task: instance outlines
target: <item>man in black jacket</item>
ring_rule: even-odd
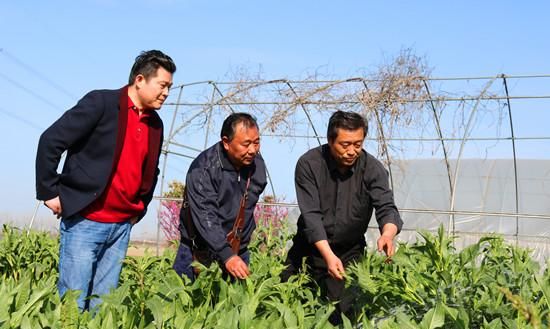
[[[352,300],[350,296],[343,296],[344,287],[345,267],[351,262],[360,258],[366,245],[365,236],[374,208],[381,235],[377,242],[377,249],[392,257],[394,251],[393,239],[400,230],[403,224],[393,200],[393,194],[388,185],[388,175],[382,164],[362,148],[367,132],[367,123],[358,113],[337,111],[330,118],[327,133],[328,143],[308,151],[298,160],[295,173],[295,183],[298,202],[301,214],[298,220],[298,228],[286,262],[287,267],[282,275],[283,281],[299,271],[302,265],[302,259],[306,257],[309,272],[330,300],[339,301],[336,312],[331,317],[331,322],[336,323],[341,321],[339,313],[350,310]]]
[[[62,218],[60,225],[60,249],[58,289],[61,297],[67,290],[81,290],[78,305],[81,310],[92,308],[100,302],[98,298],[89,300],[90,295],[102,295],[117,286],[123,260],[125,256],[132,226],[144,216],[148,205],[152,198],[158,175],[158,163],[163,137],[162,121],[156,112],[167,98],[176,67],[171,58],[156,49],[139,54],[130,72],[128,85],[119,90],[96,90],[87,94],[72,108],[66,112],[41,135],[38,146],[36,162],[36,185],[37,197],[56,215]],[[56,171],[62,155],[66,151],[66,158],[61,175]]]
[[[249,260],[248,244],[256,226],[253,215],[254,209],[267,183],[265,164],[259,153],[260,147],[260,140],[257,122],[252,116],[246,113],[233,113],[223,121],[220,141],[201,153],[192,163],[187,174],[184,201],[180,214],[180,222],[181,240],[174,264],[174,270],[180,275],[184,274],[194,281],[195,276],[191,264],[193,260],[192,251],[203,256],[200,261],[207,264],[215,260],[222,266],[222,270],[233,278],[246,279],[250,273],[248,266]],[[227,239],[227,235],[234,227],[240,208],[240,201],[244,197],[244,223],[238,233],[240,241],[240,249],[234,253]]]

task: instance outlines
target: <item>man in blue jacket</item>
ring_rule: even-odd
[[[186,194],[180,214],[181,241],[174,264],[174,270],[180,275],[184,274],[194,281],[195,276],[191,264],[193,260],[192,251],[203,256],[199,260],[207,265],[214,260],[222,266],[222,270],[233,278],[246,279],[250,273],[248,266],[249,254],[247,247],[255,227],[253,212],[261,194],[267,185],[265,164],[259,153],[260,143],[258,124],[252,116],[246,113],[233,113],[223,121],[220,141],[201,153],[192,163],[186,177]],[[244,197],[244,223],[238,233],[241,243],[238,251],[233,251],[226,235],[233,229],[240,207],[240,202]]]
[[[102,295],[117,287],[123,259],[126,253],[132,226],[144,216],[148,205],[152,198],[158,175],[158,162],[163,139],[163,124],[157,112],[168,96],[176,66],[170,57],[157,50],[152,50],[141,53],[136,59],[130,73],[128,85],[118,90],[94,90],[87,94],[72,108],[66,112],[41,135],[38,146],[36,162],[36,185],[37,197],[60,218],[60,248],[58,289],[61,297],[67,290],[81,290],[78,305],[81,310],[92,308],[100,302],[98,298],[90,300],[90,295]],[[61,156],[66,151],[66,157],[62,172],[56,172]]]

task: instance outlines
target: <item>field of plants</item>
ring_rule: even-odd
[[[22,231],[4,226],[0,244],[0,328],[247,328],[334,328],[327,320],[334,306],[319,297],[319,291],[311,285],[307,276],[300,275],[282,284],[279,279],[289,230],[261,226],[252,247],[251,278],[232,284],[222,279],[219,269],[215,266],[204,270],[195,283],[180,279],[171,269],[174,252],[171,248],[161,256],[128,257],[125,261],[120,287],[107,296],[95,314],[78,312],[74,293],[70,293],[60,300],[56,288],[58,254],[56,238],[42,232]],[[367,252],[361,262],[347,269],[346,280],[350,290],[356,294],[356,319],[345,319],[342,328],[545,328],[550,324],[550,274],[530,258],[529,252],[504,243],[501,238],[494,236],[482,237],[479,242],[459,252],[453,249],[452,239],[441,228],[436,235],[419,233],[418,243],[400,246],[390,263],[377,253]]]

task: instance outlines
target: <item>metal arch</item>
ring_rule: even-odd
[[[519,95],[517,96],[509,96],[508,98],[504,96],[488,96],[480,98],[477,96],[453,97],[437,97],[430,99],[439,102],[459,102],[483,100],[496,100],[517,99],[550,99],[550,95]],[[225,105],[295,105],[295,102],[257,101],[235,101],[225,103]],[[313,105],[340,105],[338,104],[352,105],[361,104],[361,101],[350,101],[343,100],[329,101],[326,100],[322,101],[303,101],[302,104]],[[425,98],[419,99],[396,98],[394,101],[408,103],[424,103],[429,100]],[[207,106],[211,103],[201,103],[197,102],[193,103],[181,103],[178,105],[193,106]],[[165,103],[165,105],[176,105],[176,103]],[[339,81],[343,83],[348,81]]]
[[[388,169],[391,187],[392,191],[394,191],[393,172],[392,174],[391,163],[391,157],[390,159],[387,143],[384,132],[383,127],[383,125],[379,114],[378,109],[374,109],[374,111],[380,136],[381,136],[382,142],[383,151],[386,157],[388,164]],[[369,89],[367,85],[366,80],[363,79],[361,80],[365,90],[369,93]]]
[[[322,90],[326,90],[332,87],[341,83],[349,82],[350,79],[346,80],[340,80],[332,81],[322,88],[314,91],[305,95],[304,98],[308,98],[322,91]],[[287,79],[280,79],[276,80],[270,80],[263,84],[277,83],[286,83],[297,98],[299,97],[295,91],[291,84],[289,84]],[[301,104],[304,111],[315,133],[315,137],[320,145],[322,145],[319,136],[316,131],[313,123],[310,118],[309,114],[303,105]],[[266,170],[270,183],[274,197],[276,197],[272,181],[271,182],[271,177],[268,171],[266,165]],[[246,90],[260,86],[261,84],[254,84]],[[390,170],[390,179],[391,177],[391,168]],[[288,105],[295,105],[295,103],[291,103],[293,104]],[[393,180],[392,182],[392,189],[393,187]]]
[[[513,156],[514,175],[515,193],[515,211],[517,215],[519,212],[519,195],[518,180],[517,161],[517,157],[515,141],[515,137],[513,121],[512,116],[511,106],[509,96],[509,92],[507,84],[506,75],[502,74],[501,77],[503,81],[504,86],[507,99],[507,105],[509,117],[512,146]],[[519,216],[515,216],[516,224],[516,229],[515,233],[516,245],[518,244],[519,228]]]
[[[204,108],[190,118],[176,129],[174,131],[174,126],[178,111],[181,104],[180,102],[183,92],[184,87],[193,84],[183,85],[179,86],[180,90],[177,101],[175,105],[175,108],[168,137],[165,141],[163,145],[163,154],[164,152],[163,167],[161,172],[160,191],[160,195],[163,196],[164,183],[166,168],[168,160],[168,154],[173,154],[187,157],[192,158],[175,152],[171,152],[169,149],[170,144],[174,143],[176,145],[173,141],[174,137],[183,129],[188,126],[191,122],[207,110]],[[156,255],[158,256],[160,253],[159,247],[160,245],[160,229],[161,231],[160,222],[161,205],[160,202],[157,211],[157,232]]]
[[[217,89],[215,83],[212,83],[213,87],[212,92],[210,106],[207,116],[207,124],[205,134],[205,139],[203,147],[203,151],[204,150],[207,148],[208,144],[208,137],[210,129],[211,120],[213,109],[213,102],[216,89]]]
[[[164,182],[168,157],[169,148],[170,144],[170,139],[169,141],[164,143],[163,148],[164,153],[163,164],[161,175],[160,186],[160,193],[161,197],[163,194]],[[156,248],[156,255],[159,256],[160,254],[159,245],[160,247],[160,236],[161,226],[160,217],[162,205],[160,201],[157,210],[157,226],[156,241],[157,239]],[[172,119],[171,126],[170,124],[169,138],[172,134],[177,114],[179,109],[179,105],[176,105]],[[182,86],[178,95],[177,102],[179,102],[183,93],[183,86]]]
[[[435,105],[432,99],[431,93],[428,85],[426,79],[423,79],[424,86],[428,94],[429,100],[435,120],[437,133],[442,146],[446,165],[449,185],[449,191],[450,195],[449,196],[450,200],[452,199],[453,187],[451,176],[451,170],[447,151],[441,128],[440,121]]]
[[[487,91],[495,80],[497,78],[493,77],[486,85],[480,94],[470,114],[464,133],[460,147],[459,152],[457,159],[456,167],[453,179],[453,189],[451,195],[451,211],[454,211],[456,196],[456,190],[458,175],[460,170],[460,166],[462,154],[466,140],[474,120],[472,119],[474,118],[481,100],[481,98]],[[454,213],[450,215],[448,229],[448,234],[451,234],[451,226],[453,235],[455,230],[455,217]]]
[[[335,80],[326,82],[326,85],[321,88],[315,89],[312,91],[307,93],[302,97],[303,99],[307,99],[311,97],[316,94],[320,93],[329,89],[335,86],[343,83],[352,82],[360,80],[360,78],[351,78],[353,79],[339,80]],[[320,105],[325,104],[344,104],[347,102],[343,101],[332,102],[322,101],[317,101],[319,102],[311,101],[300,101],[300,103],[307,104],[316,104]],[[293,102],[288,105],[292,105],[296,103],[295,102]],[[352,102],[356,104],[359,102]],[[296,97],[301,98],[299,97],[299,96]]]
[[[325,90],[329,89],[333,87],[338,84],[347,82],[350,80],[344,80],[322,81],[328,84],[322,88],[312,91],[301,97],[296,93],[289,80],[285,79],[278,79],[276,80],[271,80],[266,83],[285,83],[290,89],[296,97],[296,100],[299,100],[299,102],[314,130],[315,135],[318,140],[319,145],[322,144],[316,131],[308,112],[305,108],[304,104],[317,104],[319,105],[328,103],[321,101],[322,102],[301,101],[300,99],[306,99]],[[263,105],[289,105],[289,108],[296,106],[296,101],[292,102],[269,102],[265,103],[259,102],[255,102],[252,104]],[[341,104],[345,102],[338,102],[334,104]],[[312,84],[314,81],[311,81]]]
[[[511,118],[511,106],[510,101],[513,99],[545,99],[550,98],[550,96],[516,96],[509,94],[507,89],[505,97],[492,95],[486,92],[490,86],[487,86],[480,95],[476,95],[464,97],[435,97],[432,95],[426,99],[415,100],[420,102],[453,101],[459,101],[476,100],[475,107],[474,107],[470,116],[470,120],[475,120],[479,116],[475,113],[479,111],[478,107],[481,105],[483,100],[506,100],[509,107],[510,124],[510,128],[512,132],[512,140],[514,152],[514,166],[517,166],[517,155],[515,149],[515,140],[522,140],[530,138],[517,138],[514,133],[513,130],[514,123]],[[456,165],[457,171],[454,175],[453,179],[450,180],[450,185],[452,185],[451,196],[452,194],[452,204],[451,208],[454,209],[456,198],[460,195],[456,195],[458,178],[457,177],[462,155],[463,155],[464,144],[471,140],[483,140],[483,138],[468,138],[472,133],[473,129],[468,122],[464,135],[461,139],[457,138],[456,140],[460,140],[462,141],[460,154]],[[515,167],[516,175],[516,208],[517,210],[515,216],[518,222],[520,217],[519,210],[519,186],[517,182],[519,178],[517,175],[517,167]],[[442,141],[442,145],[445,144],[444,151],[449,147],[448,140],[455,140],[451,138],[444,138],[442,132],[438,139],[432,139],[435,141]],[[507,80],[515,78],[522,78],[525,76],[503,76],[491,77],[494,80],[501,78],[504,80],[506,90],[507,88]],[[229,96],[225,97],[222,96],[226,102],[224,105],[230,106],[236,104],[242,104],[238,102],[233,102]],[[286,80],[273,80],[268,82],[264,81],[256,84],[256,87],[266,84],[282,81],[282,82],[286,82]],[[456,232],[454,220],[454,214],[460,214],[456,210],[450,220],[453,220],[453,231]],[[447,154],[447,161],[450,167],[453,165],[452,160],[448,158],[452,154]],[[256,104],[275,104],[275,102],[253,102]],[[314,104],[316,101],[306,101],[303,103],[307,108],[307,104]],[[391,138],[386,139],[384,135],[384,141],[389,145],[391,145]],[[463,78],[468,80],[475,79],[489,79],[481,77],[475,78]],[[188,106],[193,104],[180,103],[178,99],[178,105]],[[518,226],[516,229],[516,235],[521,237]],[[439,114],[433,117],[442,120],[441,116]],[[249,82],[242,82],[244,86],[249,86]],[[317,102],[322,103],[332,104],[336,102]],[[550,77],[550,75],[546,75],[544,76],[533,76],[536,77]],[[321,81],[308,81],[307,83],[312,83],[319,82]],[[438,79],[432,78],[433,79],[426,79],[427,81],[436,80]],[[438,80],[452,80],[454,79],[445,78],[447,79],[440,79]],[[441,129],[441,121],[438,126],[438,129]],[[313,138],[321,137],[316,134]],[[284,104],[284,102],[277,102],[277,104]],[[490,85],[494,83],[494,81],[490,81]],[[340,82],[336,82],[332,84],[335,85]],[[219,86],[223,82],[218,82]],[[347,103],[344,99],[342,103]],[[452,172],[448,169],[448,174]],[[432,106],[436,106],[436,104],[432,104]],[[171,140],[166,141],[171,143]],[[202,111],[203,114],[206,111]],[[537,139],[536,137],[531,139]]]
[[[231,104],[225,102],[225,100],[226,98],[218,87],[216,82],[212,81],[209,83],[213,86],[214,90],[218,92],[221,97],[221,101],[224,101],[224,103],[219,103],[220,101],[216,102],[216,104],[227,105],[232,113],[235,113],[235,111],[232,107]],[[212,109],[215,103],[213,102],[214,96],[213,94],[212,96],[212,101],[210,102],[210,106]],[[232,96],[237,94],[237,92],[232,94]]]
[[[171,141],[175,136],[177,134],[183,129],[187,127],[192,121],[205,112],[206,112],[206,108],[203,108],[202,110],[198,112],[186,121],[180,125],[177,129],[170,134],[168,140],[164,142],[167,143],[171,143]]]
[[[444,77],[431,77],[427,78],[422,76],[413,77],[413,78],[419,80],[425,79],[429,81],[445,81],[468,80],[487,80],[494,79],[494,76],[466,76]],[[507,78],[512,79],[521,79],[544,78],[550,78],[550,74],[535,74],[531,75],[508,75]],[[224,84],[232,85],[237,84],[262,84],[267,81],[253,80],[249,81],[222,81],[218,82],[219,85]],[[294,84],[330,83],[336,81],[334,80],[287,80]],[[345,82],[364,80],[370,82],[379,82],[383,80],[379,79],[366,79],[362,77],[356,77],[338,81]],[[212,81],[208,80],[206,81],[202,81],[180,84],[172,88],[177,88],[190,86],[200,84],[210,83]],[[279,79],[277,80],[269,80],[268,83],[285,81],[288,79]]]
[[[550,215],[546,214],[520,213],[494,212],[477,211],[459,210],[452,211],[448,210],[435,209],[423,208],[422,209],[416,208],[400,208],[399,211],[409,213],[436,214],[449,214],[453,213],[459,215],[479,216],[498,217],[514,217],[519,216],[527,218],[532,218],[545,220],[550,221]],[[258,204],[266,205],[271,206],[277,206],[293,208],[297,208],[300,206],[296,203],[286,202],[269,202],[259,201]],[[167,197],[156,197],[157,200],[175,201],[179,201],[179,198]],[[377,226],[372,226],[372,228],[377,228]],[[548,236],[547,239],[550,239]]]
[[[230,105],[232,104],[228,103],[225,103],[226,100],[236,95],[263,85],[285,81],[284,79],[280,79],[276,80],[262,81],[255,82],[243,89],[239,89],[229,94],[224,96],[216,85],[216,82],[210,81],[209,82],[210,84],[214,84],[215,87],[222,97],[222,98],[218,100],[215,104],[220,104],[224,103],[229,106],[232,112],[234,112]],[[258,102],[254,102],[255,105]]]
[[[314,133],[318,142],[319,146],[323,145],[322,144],[314,124],[311,119],[310,115],[305,106],[301,101],[300,104],[300,105],[306,115],[306,116],[312,127]],[[295,90],[291,84],[290,82],[286,81],[286,84],[298,100],[299,97]]]
[[[267,178],[269,181],[269,185],[270,183],[272,193],[275,200],[277,200],[277,196],[275,191],[273,182],[268,168],[267,164],[265,164]],[[261,155],[261,152],[260,153]]]
[[[199,116],[205,112],[209,109],[213,107],[215,103],[209,102],[211,103],[205,104],[197,104],[204,107],[203,109],[194,115],[181,125],[174,131],[169,135],[169,139],[167,140],[171,141],[177,133],[187,126]],[[213,85],[214,89],[222,96],[222,100],[226,98],[217,87],[216,82],[212,81],[209,81],[200,83],[207,83]],[[185,105],[186,104],[181,104],[178,98],[178,103],[174,104],[177,106],[181,105]],[[181,88],[183,88],[188,85],[193,85],[191,84],[183,85],[182,83]],[[231,109],[231,104],[225,104],[228,105],[232,112],[234,112],[232,108]]]
[[[511,140],[511,137],[471,137],[465,139],[468,141],[506,141]],[[440,141],[440,138],[387,138],[388,141]],[[546,137],[540,136],[528,136],[526,137],[516,137],[515,140],[531,141],[536,140],[550,140],[550,136]],[[323,136],[303,135],[293,135],[289,137],[298,138],[308,138],[313,139],[317,137],[321,137]],[[282,138],[287,136],[280,134],[263,134],[263,136],[270,137],[277,137]],[[464,140],[461,138],[443,138],[444,141],[459,141]],[[181,146],[186,148],[193,149],[193,148],[172,142],[172,144]],[[373,141],[377,141],[377,138],[368,138],[367,136],[366,140]]]

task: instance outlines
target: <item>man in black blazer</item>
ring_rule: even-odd
[[[100,302],[100,298],[90,299],[90,295],[102,295],[117,286],[122,265],[128,245],[131,227],[144,216],[148,205],[152,198],[158,175],[158,162],[163,139],[163,127],[161,119],[155,110],[159,109],[168,96],[176,66],[170,57],[157,50],[143,52],[137,57],[131,70],[128,85],[118,90],[95,90],[88,93],[72,108],[66,112],[41,135],[36,158],[36,183],[37,197],[60,219],[60,252],[58,289],[61,297],[67,290],[81,290],[78,305],[81,310],[92,308]],[[61,156],[66,150],[66,159],[61,173],[56,172]]]

